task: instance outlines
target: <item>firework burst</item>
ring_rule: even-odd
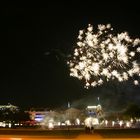
[[[116,79],[120,82],[122,82],[134,77],[135,75],[140,76],[140,66],[138,61],[138,57],[140,53],[140,39],[131,39],[127,32],[119,33],[115,35],[114,36],[113,29],[110,24],[104,25],[98,25],[97,31],[93,31],[93,26],[89,24],[86,30],[80,30],[79,32],[77,44],[75,48],[74,49],[73,56],[68,60],[68,64],[70,69],[70,76],[76,77],[81,80],[83,80],[84,78],[86,88],[93,86],[93,87],[101,85],[106,81],[114,80]],[[134,84],[137,85],[139,84],[138,80],[134,79]]]

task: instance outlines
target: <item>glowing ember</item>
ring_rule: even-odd
[[[75,49],[72,57],[68,62],[68,63],[70,70],[70,76],[76,77],[80,79],[80,80],[84,79],[85,81],[85,87],[87,88],[91,86],[95,87],[96,86],[102,85],[105,81],[115,80],[116,79],[120,82],[128,80],[131,76],[132,79],[134,75],[140,76],[140,66],[137,60],[140,53],[140,47],[138,46],[140,43],[140,39],[131,39],[128,34],[127,32],[119,33],[115,35],[114,36],[113,29],[110,24],[104,25],[98,25],[98,29],[95,33],[93,30],[93,26],[89,24],[86,30],[80,30],[79,32],[77,45]],[[134,78],[134,84],[138,86],[138,80],[137,82]]]

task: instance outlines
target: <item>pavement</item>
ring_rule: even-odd
[[[83,130],[55,130],[51,131],[47,130],[43,130],[27,129],[0,129],[0,140],[140,140],[140,129],[100,129],[96,130],[92,133],[85,133],[85,131]]]
[[[50,136],[52,137],[44,136],[9,136],[11,135],[7,136],[8,135],[4,136],[4,134],[2,137],[2,134],[0,140],[140,140],[140,138],[122,138],[124,137],[120,138],[122,137],[116,138],[105,138],[97,134],[92,134],[88,135],[84,134],[85,135],[80,135],[74,138],[70,138],[66,137],[68,138],[62,137],[54,137]]]

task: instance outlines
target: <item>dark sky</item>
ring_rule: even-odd
[[[99,24],[104,24],[111,23],[114,28],[117,32],[128,31],[131,37],[140,37],[140,10],[137,3],[123,3],[116,1],[105,3],[101,2],[85,3],[56,3],[38,3],[34,4],[18,3],[6,3],[1,10],[0,15],[1,19],[0,24],[0,65],[1,69],[0,76],[0,104],[5,104],[10,103],[22,107],[56,107],[60,105],[66,105],[69,100],[70,102],[84,97],[86,92],[88,95],[88,91],[84,89],[79,81],[69,76],[69,72],[66,63],[66,56],[71,52],[72,48],[76,42],[76,38],[80,29],[86,28],[89,23],[96,27]]]

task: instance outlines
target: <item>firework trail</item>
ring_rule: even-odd
[[[138,60],[138,59],[140,52],[140,39],[138,38],[134,39],[130,38],[130,37],[127,32],[117,33],[119,34],[114,35],[113,30],[113,29],[110,24],[104,25],[98,25],[97,31],[93,31],[93,26],[89,24],[86,30],[80,30],[79,32],[77,44],[75,48],[74,49],[73,56],[69,59],[67,63],[70,69],[70,76],[76,77],[81,80],[83,80],[84,78],[86,88],[93,86],[93,87],[101,85],[106,81],[106,82],[112,80],[117,80],[120,82],[126,81],[130,78],[132,78],[135,85],[138,85],[139,83],[138,79],[134,79],[135,76],[138,77],[140,76],[140,66]]]

